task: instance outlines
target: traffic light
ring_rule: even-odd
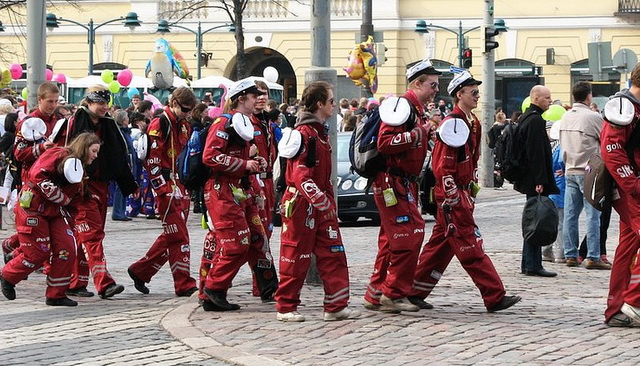
[[[499,34],[500,32],[499,30],[494,27],[486,27],[485,30],[485,52],[488,52],[498,47],[499,47],[499,43],[493,40],[493,37]]]
[[[462,67],[468,69],[472,67],[472,50],[471,48],[467,48],[463,50],[462,61]]]

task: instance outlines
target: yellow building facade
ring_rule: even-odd
[[[570,89],[574,81],[594,79],[588,69],[588,44],[592,42],[611,42],[611,54],[624,48],[640,54],[640,8],[638,1],[608,0],[589,2],[575,0],[555,1],[496,0],[494,17],[505,19],[508,30],[495,38],[501,45],[496,50],[496,104],[510,113],[533,84],[542,83],[551,88],[552,98],[571,104]],[[180,9],[198,2],[187,0],[135,0],[131,1],[79,1],[77,8],[60,1],[48,6],[47,13],[86,24],[93,18],[95,25],[136,11],[143,25],[131,31],[118,22],[105,25],[96,30],[94,49],[94,65],[128,66],[136,76],[142,76],[156,39],[163,37],[182,53],[192,73],[196,74],[196,35],[174,27],[165,35],[156,33],[158,19],[165,19],[195,31],[199,21],[203,30],[221,26],[203,36],[202,76],[215,75],[229,77],[234,76],[236,45],[234,36],[222,25],[231,21],[225,12],[212,8],[199,9],[191,13],[185,13]],[[407,65],[428,56],[444,71],[451,65],[458,66],[458,39],[455,33],[461,24],[463,31],[482,25],[485,2],[480,0],[373,0],[373,24],[386,48],[386,61],[379,69],[379,86],[377,96],[403,92],[406,86],[404,74]],[[299,95],[304,84],[304,73],[311,66],[310,43],[310,0],[290,1],[251,0],[244,14],[245,50],[249,56],[248,71],[254,75],[261,75],[266,66],[275,66],[280,75],[279,83],[285,85],[285,96],[292,101]],[[342,97],[359,97],[359,92],[344,75],[349,50],[353,48],[361,22],[362,0],[330,0],[332,14],[330,59],[339,76],[337,96]],[[59,28],[47,32],[47,63],[57,73],[63,73],[70,78],[81,78],[87,75],[88,65],[87,30],[62,20]],[[25,27],[4,16],[5,33],[0,33],[0,42],[15,55],[2,66],[26,62]],[[605,97],[619,89],[626,79],[624,70],[618,69],[605,73],[603,81],[593,82],[596,96]],[[472,73],[481,77],[483,47],[480,30],[467,32],[464,46],[473,49]],[[422,20],[454,31],[431,28],[427,34],[415,33],[416,21]],[[444,91],[450,77],[445,75],[442,81]]]

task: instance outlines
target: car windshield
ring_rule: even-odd
[[[345,134],[338,134],[337,139],[337,162],[350,162],[349,155],[349,144],[351,137],[351,133]]]

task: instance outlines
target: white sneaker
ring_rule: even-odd
[[[303,322],[305,321],[305,317],[298,312],[296,311],[291,311],[293,312],[283,313],[278,312],[276,317],[278,321],[289,322]]]
[[[341,320],[358,318],[360,316],[360,312],[354,309],[345,308],[337,312],[324,312],[324,321],[336,321]]]
[[[420,310],[420,308],[409,301],[406,297],[397,299],[391,299],[382,294],[380,300],[380,304],[388,308],[397,310],[401,311],[416,312]]]
[[[626,303],[624,303],[621,309],[621,312],[628,316],[630,318],[636,323],[640,323],[640,308],[632,306]]]

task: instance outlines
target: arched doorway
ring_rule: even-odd
[[[273,49],[261,47],[255,47],[246,50],[246,70],[249,72],[249,76],[263,76],[263,72],[266,67],[271,66],[277,69],[279,75],[277,83],[284,87],[284,96],[283,101],[289,103],[293,101],[297,98],[297,82],[295,73],[291,64],[284,55]],[[228,65],[223,76],[233,80],[237,80],[237,63],[235,55]]]
[[[513,58],[511,59],[505,59],[495,62],[495,103],[496,109],[501,108],[509,119],[513,112],[520,110],[522,102],[529,94],[532,87],[539,84],[543,84],[540,74],[542,73],[542,68],[529,61],[520,59]]]

